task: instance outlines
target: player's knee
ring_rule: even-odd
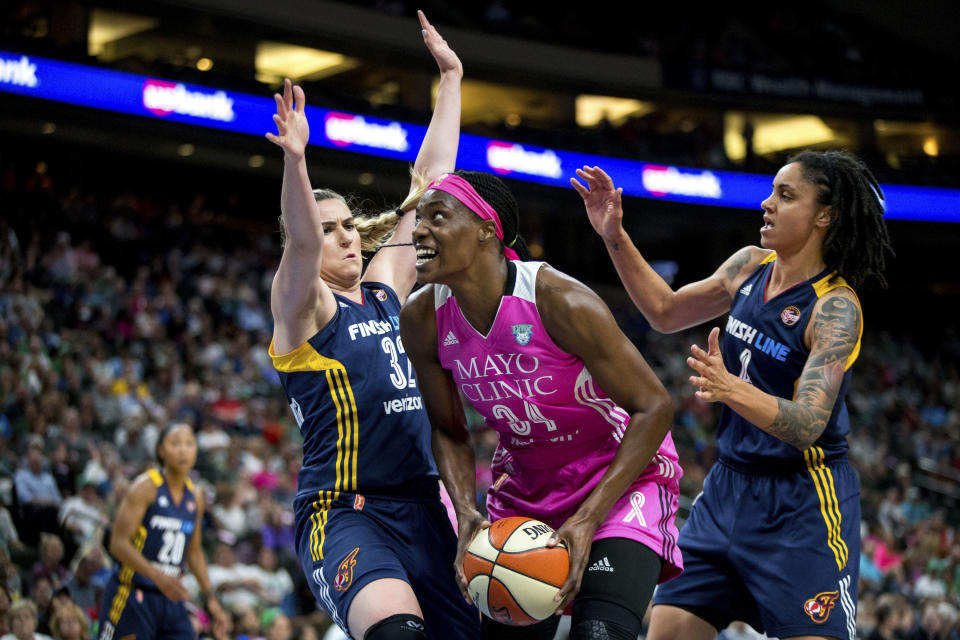
[[[364,640],[425,640],[426,636],[424,623],[423,619],[413,614],[396,614],[383,619],[371,626],[364,635]]]
[[[636,640],[642,628],[642,618],[643,612],[634,611],[627,607],[620,604],[601,599],[575,599],[570,640]]]
[[[580,621],[571,628],[570,640],[635,640],[638,636],[639,631],[633,631],[612,621],[592,619]]]

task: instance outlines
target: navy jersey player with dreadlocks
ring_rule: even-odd
[[[459,138],[461,62],[420,12],[424,41],[440,67],[441,78],[433,116],[413,169],[411,193],[397,211],[375,219],[355,218],[342,196],[328,190],[311,191],[304,154],[309,135],[302,90],[286,81],[283,95],[276,95],[278,134],[267,137],[285,151],[281,201],[284,250],[272,285],[271,304],[275,324],[270,352],[304,440],[295,509],[297,552],[313,594],[336,623],[353,638],[368,640],[432,638],[475,638],[479,631],[479,612],[461,599],[452,567],[458,543],[440,498],[438,474],[431,450],[431,430],[399,332],[399,310],[415,282],[415,254],[411,239],[416,203],[430,179],[454,168]],[[360,250],[378,248],[364,271]]]
[[[793,157],[776,174],[771,195],[762,202],[761,247],[749,246],[734,253],[712,276],[673,291],[643,259],[622,226],[621,192],[601,169],[587,166],[577,172],[586,185],[570,180],[584,200],[590,222],[602,238],[629,295],[654,328],[667,333],[694,326],[728,313],[721,347],[719,326],[710,331],[707,350],[693,344],[687,363],[696,371],[690,380],[701,400],[724,403],[718,431],[718,461],[711,469],[678,540],[683,556],[684,574],[657,588],[648,639],[711,639],[732,621],[741,620],[771,636],[782,638],[855,638],[860,534],[859,483],[847,457],[850,424],[845,402],[852,366],[859,353],[863,325],[860,305],[854,290],[870,275],[885,284],[882,273],[891,248],[885,224],[882,189],[866,166],[850,153],[805,151]]]

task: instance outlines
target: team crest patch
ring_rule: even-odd
[[[838,590],[830,592],[822,592],[818,594],[813,598],[807,600],[803,606],[804,611],[815,623],[822,624],[827,620],[839,594]]]
[[[798,322],[801,316],[800,310],[795,306],[789,306],[781,311],[781,319],[784,324],[788,326],[792,326]]]
[[[166,496],[162,495],[161,494],[157,500],[158,504],[161,508],[165,508],[169,507],[169,501]]]
[[[530,341],[532,337],[532,324],[517,324],[512,326],[512,331],[516,341],[521,346],[526,346]]]
[[[360,548],[356,546],[339,565],[336,577],[334,581],[334,586],[336,590],[341,591],[347,590],[352,582],[353,574],[353,568],[356,563],[356,556]]]
[[[388,298],[387,294],[384,290],[380,289],[373,289],[372,291],[377,299],[381,302],[386,302]]]

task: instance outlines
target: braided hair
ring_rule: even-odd
[[[503,244],[513,249],[522,261],[530,260],[531,256],[525,240],[519,233],[519,207],[515,198],[505,183],[494,175],[487,173],[472,171],[458,170],[453,173],[467,181],[482,198],[487,201],[497,214],[500,219],[504,237]]]
[[[884,197],[880,185],[867,167],[860,159],[846,151],[822,151],[805,150],[789,158],[788,163],[800,163],[804,179],[818,187],[818,203],[831,206],[831,224],[824,240],[823,253],[826,265],[835,270],[854,288],[858,288],[868,276],[874,276],[884,288],[887,284],[883,274],[887,254],[892,256],[893,252],[884,217]]]
[[[395,209],[371,215],[358,213],[355,200],[352,196],[346,197],[331,189],[325,188],[313,189],[314,201],[338,200],[347,206],[354,215],[354,223],[360,237],[362,253],[371,255],[390,240],[404,212],[414,208],[430,183],[424,173],[414,170],[411,166],[412,189],[400,206]],[[284,224],[281,215],[280,221],[281,247],[285,246],[286,237]]]

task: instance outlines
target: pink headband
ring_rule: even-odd
[[[427,189],[434,189],[451,194],[478,216],[482,219],[494,221],[498,239],[504,242],[504,237],[501,222],[497,213],[487,201],[481,197],[475,189],[463,178],[454,174],[448,173],[440,176],[430,183]],[[519,260],[519,257],[515,251],[504,243],[504,256],[511,260]]]

